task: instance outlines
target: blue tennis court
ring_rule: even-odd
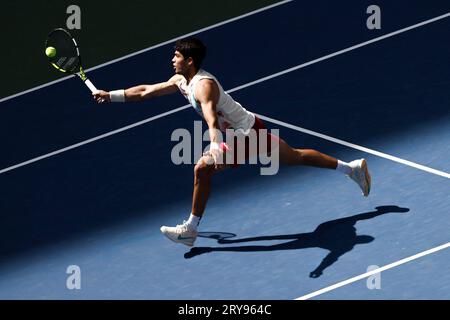
[[[190,214],[194,165],[173,165],[171,133],[180,127],[194,133],[194,121],[201,120],[190,106],[168,113],[187,104],[181,95],[162,97],[142,103],[96,105],[85,86],[75,77],[0,102],[0,146],[3,154],[0,160],[1,223],[0,242],[0,299],[271,299],[450,299],[450,232],[450,86],[449,63],[450,45],[446,31],[450,28],[450,3],[436,0],[432,8],[422,1],[409,1],[407,10],[400,2],[379,1],[383,16],[382,30],[368,30],[365,26],[367,4],[348,5],[291,1],[196,34],[209,48],[204,68],[216,76],[228,92],[247,109],[260,115],[269,129],[279,129],[281,137],[293,146],[318,150],[345,161],[366,157],[372,176],[371,196],[364,198],[355,184],[339,173],[307,167],[282,167],[275,176],[261,176],[259,166],[247,165],[214,175],[212,194],[200,226],[200,236],[192,249],[169,241],[159,232],[160,225],[177,225]],[[108,90],[170,79],[173,42],[88,72],[96,87]],[[81,273],[81,289],[67,289],[68,266],[78,266]],[[376,275],[381,287],[369,290],[367,282]],[[372,266],[388,268],[380,273],[367,274]]]

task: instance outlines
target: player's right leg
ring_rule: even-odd
[[[293,148],[286,143],[283,139],[279,138],[279,150],[280,162],[287,165],[301,165],[317,167],[321,168],[336,169],[337,165],[337,159],[334,158],[327,155],[311,149],[297,149]]]
[[[368,168],[367,163],[365,159],[358,159],[360,160],[355,160],[349,163],[349,165],[352,169],[352,171],[348,176],[354,181],[358,184],[362,191],[363,195],[367,197],[369,195],[371,187],[371,177]]]
[[[311,149],[297,149],[293,148],[280,138],[279,141],[279,148],[280,162],[287,165],[302,165],[338,170],[343,172],[354,181],[358,184],[364,196],[368,196],[371,188],[371,176],[370,176],[366,160],[364,159],[355,160],[349,163],[347,163],[340,161],[335,158]]]

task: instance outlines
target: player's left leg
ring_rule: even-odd
[[[197,163],[194,169],[194,183],[193,192],[192,209],[191,213],[195,216],[202,217],[210,194],[212,176],[216,173],[221,171],[229,167],[228,165],[224,164],[219,165],[211,164],[213,160],[211,155],[204,155]]]
[[[194,181],[192,207],[192,210],[188,220],[183,222],[183,224],[174,227],[162,226],[161,231],[166,237],[175,242],[184,244],[188,246],[193,246],[196,240],[198,232],[197,231],[197,227],[204,212],[210,194],[211,186],[211,179],[214,174],[227,168],[227,164],[218,165],[214,165],[214,163],[210,161],[211,155],[204,155],[197,163],[194,169]]]

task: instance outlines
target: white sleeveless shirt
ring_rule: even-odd
[[[201,79],[211,79],[217,83],[219,90],[219,99],[216,108],[220,129],[220,130],[224,131],[229,128],[241,131],[245,136],[249,133],[255,122],[255,115],[243,108],[241,104],[235,101],[229,94],[225,92],[216,78],[212,75],[202,69],[200,69],[190,82],[189,85],[184,77],[176,84],[183,95],[190,103],[199,114],[203,117],[202,109],[199,102],[195,98],[195,92],[196,86]]]

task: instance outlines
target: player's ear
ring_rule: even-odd
[[[190,66],[194,64],[193,58],[191,57],[190,56],[187,60],[188,65]]]

